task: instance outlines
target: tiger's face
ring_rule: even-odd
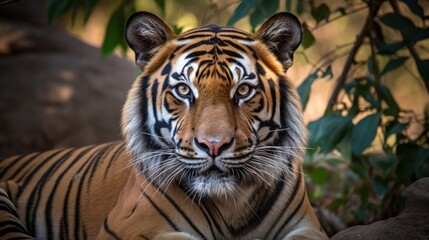
[[[189,193],[201,197],[219,197],[256,187],[268,187],[276,181],[283,181],[288,174],[292,174],[289,167],[292,161],[301,160],[306,133],[302,120],[298,97],[283,75],[291,64],[293,52],[301,42],[301,31],[299,21],[290,14],[278,14],[269,19],[254,36],[234,28],[211,25],[191,30],[177,36],[157,17],[144,11],[131,17],[127,26],[127,41],[136,54],[136,61],[144,73],[135,82],[126,102],[123,114],[123,132],[128,148],[134,156],[134,162],[146,177],[154,183],[166,187],[174,183],[182,187]]]

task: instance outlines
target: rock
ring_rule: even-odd
[[[45,1],[16,1],[0,7],[0,159],[10,155],[40,151],[61,147],[76,147],[112,141],[120,139],[120,112],[128,91],[138,72],[134,64],[127,60],[113,55],[102,59],[99,49],[88,45],[69,34],[58,26],[46,24]]]
[[[407,240],[411,239],[415,240],[424,239],[429,239],[429,178],[422,178],[406,188],[403,194],[405,198],[405,206],[403,211],[400,215],[385,220],[381,220],[365,226],[355,226],[342,231],[333,236],[331,239],[336,240],[367,240],[371,239],[384,240],[389,240],[393,239],[398,240],[406,239]]]

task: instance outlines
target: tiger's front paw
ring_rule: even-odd
[[[187,233],[181,232],[169,232],[167,233],[163,233],[157,234],[154,238],[154,240],[197,240],[199,239]]]

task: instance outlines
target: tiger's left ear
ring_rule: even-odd
[[[264,22],[255,35],[255,37],[268,46],[270,50],[277,58],[281,63],[285,71],[292,65],[293,61],[293,54],[301,42],[302,38],[302,32],[301,25],[298,19],[294,15],[289,13],[284,12],[282,13],[278,13],[273,16]]]
[[[126,27],[126,32],[125,34],[126,40],[131,49],[135,52],[136,63],[142,71],[146,65],[158,51],[158,50],[170,40],[174,38],[175,36],[172,30],[159,18],[155,15],[151,13],[142,11],[134,14],[129,18]]]

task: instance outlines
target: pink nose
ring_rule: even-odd
[[[197,141],[201,148],[208,153],[209,153],[210,156],[215,156],[213,157],[220,155],[222,151],[222,147],[227,145],[232,141],[228,140],[214,141],[210,141],[206,139],[202,139],[198,141]]]

